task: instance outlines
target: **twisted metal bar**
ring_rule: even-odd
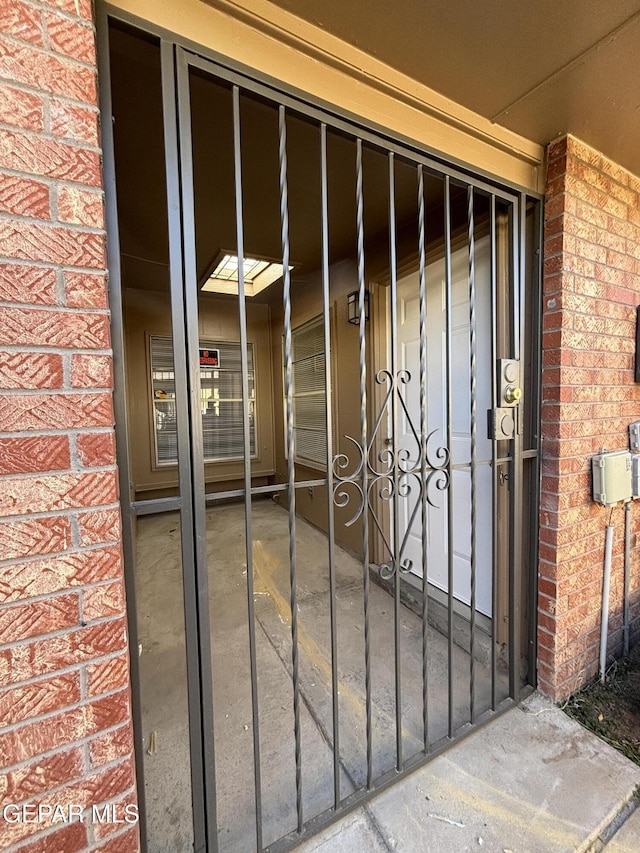
[[[252,714],[252,724],[254,763],[254,780],[256,819],[256,842],[258,851],[262,848],[262,808],[259,715],[254,597],[251,486],[251,465],[248,366],[247,322],[244,271],[244,238],[241,149],[239,87],[233,86],[233,129],[237,251],[239,260],[238,271],[238,300],[241,348],[243,419],[244,486],[245,508],[245,536],[247,571],[247,596]]]
[[[445,302],[446,330],[446,388],[447,398],[446,411],[447,433],[447,446],[452,449],[453,431],[453,365],[452,342],[452,277],[451,244],[451,197],[449,176],[445,174],[444,193],[444,215],[445,287],[446,293]],[[449,454],[448,466],[449,486],[447,506],[447,549],[448,571],[447,577],[448,591],[447,595],[448,649],[448,737],[454,738],[454,696],[453,673],[454,645],[453,626],[454,612],[453,608],[454,568],[454,524],[453,477],[452,458]]]
[[[288,466],[289,538],[291,628],[292,642],[292,669],[294,724],[296,789],[298,832],[303,831],[302,770],[300,719],[300,696],[299,673],[297,584],[296,576],[295,513],[295,450],[293,416],[292,371],[291,293],[288,200],[286,136],[286,115],[284,105],[279,105],[279,168],[281,231],[283,256],[283,271],[284,337],[286,415],[286,427]]]
[[[477,444],[477,383],[476,299],[475,272],[474,213],[474,187],[468,186],[468,241],[469,263],[469,307],[470,329],[470,391],[471,465],[471,550],[470,582],[471,588],[470,645],[470,721],[475,723],[475,677],[476,673],[475,660],[476,600],[477,547],[476,521],[477,470],[476,466]]]
[[[419,378],[420,432],[420,460],[421,498],[422,572],[422,628],[423,734],[425,755],[429,750],[428,680],[428,644],[427,639],[428,605],[427,525],[428,519],[426,494],[427,490],[427,420],[426,416],[427,394],[426,384],[427,378],[426,326],[425,227],[424,187],[423,167],[420,163],[417,168],[418,172],[418,206],[419,294],[419,342],[420,374]]]
[[[397,448],[398,434],[398,381],[391,399],[393,453],[396,460],[393,469],[393,504],[394,558],[395,575],[394,582],[394,638],[395,672],[396,736],[396,771],[401,772],[403,765],[402,722],[401,665],[400,602],[400,563],[402,550],[405,546],[411,522],[407,526],[404,540],[399,547],[399,501],[401,489],[400,481],[401,471],[400,459],[402,451]],[[391,372],[401,381],[401,373],[397,369],[397,270],[396,247],[395,190],[394,152],[388,152],[390,263],[391,338]],[[410,377],[405,376],[405,382]]]
[[[363,581],[365,660],[366,724],[367,758],[367,789],[371,788],[373,782],[372,759],[372,711],[371,688],[371,649],[369,599],[369,537],[368,514],[366,507],[367,481],[367,468],[365,461],[368,456],[367,419],[366,327],[365,300],[365,265],[364,246],[362,141],[359,137],[356,141],[356,215],[359,293],[359,331],[360,409],[361,447],[363,455],[361,472],[363,503]]]
[[[320,126],[322,232],[322,266],[325,372],[326,422],[327,450],[327,492],[328,498],[327,523],[329,558],[330,612],[332,701],[334,786],[334,808],[338,810],[340,803],[340,764],[338,654],[336,600],[335,541],[335,526],[333,506],[333,440],[331,382],[331,341],[330,318],[329,276],[328,180],[327,167],[327,144],[326,123]]]

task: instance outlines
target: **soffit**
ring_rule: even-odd
[[[572,133],[637,174],[640,174],[640,62],[640,0],[620,0],[605,4],[598,0],[538,0],[519,4],[509,0],[446,0],[369,0],[365,3],[330,0],[274,0],[273,4],[336,37],[446,97],[509,130],[543,145],[562,133]]]

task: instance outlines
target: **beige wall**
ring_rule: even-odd
[[[413,140],[431,149],[534,191],[542,191],[544,184],[544,151],[541,146],[498,126],[335,37],[264,0],[210,0],[206,3],[194,0],[115,0],[111,5],[153,23],[298,90]]]
[[[154,497],[174,491],[177,484],[178,466],[155,466],[149,352],[149,335],[171,335],[171,311],[168,294],[138,290],[127,290],[125,297],[125,316],[129,403],[129,434],[133,488],[136,493],[154,491]],[[258,479],[274,474],[273,396],[269,305],[247,302],[247,328],[249,341],[253,342],[256,374],[257,436],[258,458],[252,462],[252,474]],[[237,308],[235,302],[203,294],[199,301],[199,333],[202,340],[239,340]],[[224,483],[224,489],[233,488],[233,480],[242,481],[244,463],[238,462],[205,464],[207,491],[216,490],[215,483]]]

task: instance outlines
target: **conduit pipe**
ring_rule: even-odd
[[[610,523],[606,527],[605,544],[604,571],[602,601],[601,633],[600,644],[600,680],[603,685],[605,682],[605,678],[607,651],[608,623],[609,619],[609,596],[612,558],[613,533],[614,526]]]
[[[625,533],[624,556],[624,590],[623,613],[623,654],[625,658],[629,656],[629,632],[630,628],[629,611],[630,560],[631,522],[631,503],[630,501],[625,504]]]

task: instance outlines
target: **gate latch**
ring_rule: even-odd
[[[491,412],[489,428],[490,438],[494,440],[511,440],[520,429],[520,419],[519,402],[522,397],[520,370],[520,361],[511,359],[499,359],[497,363],[498,379],[497,385],[498,389],[498,407]]]

